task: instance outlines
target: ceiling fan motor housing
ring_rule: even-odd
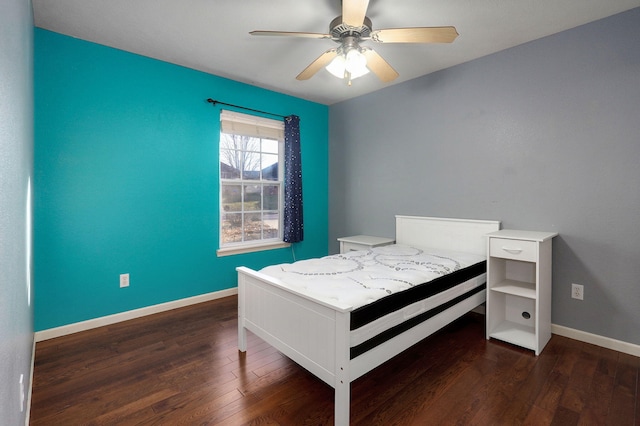
[[[342,16],[337,16],[330,24],[330,33],[333,40],[339,42],[345,37],[349,36],[354,37],[358,40],[361,38],[365,38],[370,36],[372,29],[372,21],[367,17],[365,17],[362,26],[358,27],[349,26],[343,23]]]

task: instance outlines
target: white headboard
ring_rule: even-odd
[[[487,246],[486,234],[500,229],[500,221],[476,220],[409,216],[396,215],[396,243],[421,247],[438,248],[445,250],[450,250],[485,255]]]

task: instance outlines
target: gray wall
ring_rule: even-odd
[[[394,214],[436,216],[501,220],[504,228],[560,232],[554,243],[552,323],[640,345],[640,7],[624,13],[332,106],[330,110],[330,252],[337,252],[336,237],[357,234],[394,236]],[[571,282],[585,285],[585,301],[570,299]]]
[[[24,380],[25,398],[30,387],[30,376],[33,334],[32,308],[29,301],[31,271],[27,240],[27,186],[32,174],[33,152],[33,24],[31,2],[23,0],[3,0],[0,16],[0,423],[4,425],[15,425],[24,424],[27,411],[27,400],[21,413],[19,376]]]

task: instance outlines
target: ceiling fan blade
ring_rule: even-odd
[[[317,72],[322,68],[329,64],[337,55],[337,49],[331,49],[325,52],[302,71],[296,78],[298,80],[306,80],[310,78]]]
[[[380,80],[384,82],[389,82],[393,80],[399,76],[396,70],[381,57],[378,53],[371,49],[366,48],[363,53],[367,60],[367,66],[373,73],[377,75]]]
[[[342,22],[347,25],[355,27],[361,27],[364,21],[369,2],[369,0],[342,0]]]
[[[452,26],[446,26],[444,27],[423,27],[409,28],[383,29],[372,31],[370,38],[374,41],[385,43],[452,43],[458,35],[457,30]]]
[[[285,36],[298,37],[320,39],[330,39],[332,35],[328,34],[315,33],[297,32],[268,31],[257,30],[255,31],[251,31],[249,34],[256,36]]]

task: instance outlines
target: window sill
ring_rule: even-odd
[[[269,243],[260,245],[246,246],[242,247],[222,248],[217,250],[216,253],[218,257],[228,256],[232,255],[263,251],[282,248],[286,248],[290,247],[291,243],[281,242],[276,242],[274,243]]]

